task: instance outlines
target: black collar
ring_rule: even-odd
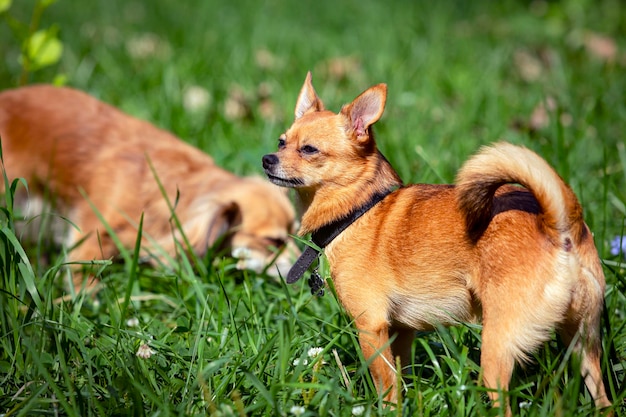
[[[328,224],[323,226],[311,234],[311,240],[315,245],[321,249],[325,247],[335,238],[355,221],[391,193],[395,189],[389,189],[375,194],[374,193],[368,201],[345,216]],[[289,285],[299,280],[314,261],[321,254],[317,247],[307,246],[304,251],[292,267],[288,273],[286,281]]]

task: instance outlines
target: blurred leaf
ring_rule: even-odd
[[[68,77],[67,74],[56,74],[52,82],[53,85],[58,86],[62,86],[66,85],[68,81]]]
[[[7,10],[11,7],[12,0],[0,0],[0,13],[1,13]]]
[[[31,65],[31,71],[55,64],[60,60],[63,49],[63,44],[56,36],[54,27],[46,30],[40,30],[34,33],[27,41],[26,49],[27,59]],[[22,62],[23,64],[25,58],[21,57]]]

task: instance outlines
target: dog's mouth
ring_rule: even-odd
[[[270,182],[274,183],[276,185],[295,188],[300,187],[304,185],[304,181],[299,178],[285,178],[274,175],[270,173],[266,170],[265,172]]]

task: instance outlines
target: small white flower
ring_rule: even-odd
[[[531,407],[532,403],[533,402],[527,401],[523,401],[518,404],[520,409],[527,409]]]
[[[293,362],[293,366],[297,366],[301,364],[305,366],[308,364],[308,360],[306,359],[301,360],[300,358],[295,358]]]
[[[209,92],[204,88],[196,85],[192,85],[185,89],[183,97],[183,105],[185,109],[189,112],[195,112],[205,110],[210,104],[211,100],[211,96]]]
[[[308,350],[307,354],[309,358],[314,359],[318,356],[323,352],[323,348],[321,347],[313,347]]]
[[[127,328],[128,327],[137,327],[139,326],[139,322],[138,318],[134,317],[130,318],[126,321]]]
[[[250,248],[238,246],[233,248],[231,252],[232,256],[233,257],[237,259],[245,259],[250,258],[252,254]]]
[[[304,407],[295,405],[291,407],[290,412],[292,414],[296,416],[300,416],[301,415],[306,411]]]
[[[162,42],[160,38],[156,34],[150,33],[144,33],[127,40],[126,45],[127,51],[131,57],[141,59],[147,58],[156,54]]]
[[[352,409],[352,415],[355,416],[360,416],[364,414],[365,408],[363,405],[357,405],[359,406],[354,406]]]
[[[143,359],[147,359],[151,357],[152,355],[156,353],[156,351],[155,351],[146,344],[141,344],[136,353],[136,356]]]

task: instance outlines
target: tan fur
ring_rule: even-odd
[[[77,227],[70,227],[66,221],[58,239],[69,246],[84,241],[69,253],[69,261],[108,259],[119,253],[117,247],[98,217],[98,211],[125,247],[133,249],[140,217],[144,214],[142,255],[155,262],[169,262],[178,252],[176,240],[185,248],[202,256],[219,238],[240,259],[238,267],[261,271],[286,243],[289,248],[278,257],[275,265],[285,274],[298,250],[289,237],[294,223],[294,211],[284,191],[260,178],[241,178],[217,166],[209,156],[149,123],[132,117],[82,92],[68,88],[39,85],[0,92],[0,135],[6,173],[10,179],[21,177],[27,179],[31,209],[43,196],[51,196],[50,202],[59,213],[67,217]],[[175,207],[174,212],[190,245],[186,247],[172,215],[171,207]],[[267,272],[276,273],[278,269],[272,265]],[[164,189],[167,199],[163,195],[159,182]]]
[[[431,329],[435,326],[483,320],[481,359],[484,385],[495,390],[489,393],[496,404],[500,402],[496,389],[508,389],[515,362],[522,361],[557,329],[566,344],[575,341],[575,351],[581,356],[584,379],[598,407],[609,407],[600,369],[601,346],[599,332],[605,281],[593,239],[582,217],[582,210],[573,192],[544,160],[528,149],[504,143],[485,148],[465,164],[458,174],[457,185],[402,185],[398,176],[376,147],[370,126],[383,114],[387,87],[382,84],[370,88],[336,114],[325,110],[313,87],[309,72],[296,105],[296,120],[281,138],[278,152],[262,158],[266,174],[275,184],[296,188],[305,207],[300,233],[309,233],[349,213],[376,193],[391,188],[398,188],[347,228],[325,248],[334,284],[343,306],[354,318],[365,360],[371,361],[370,369],[379,390],[391,403],[397,400],[395,357],[399,355],[404,365],[409,364],[414,331]]]

